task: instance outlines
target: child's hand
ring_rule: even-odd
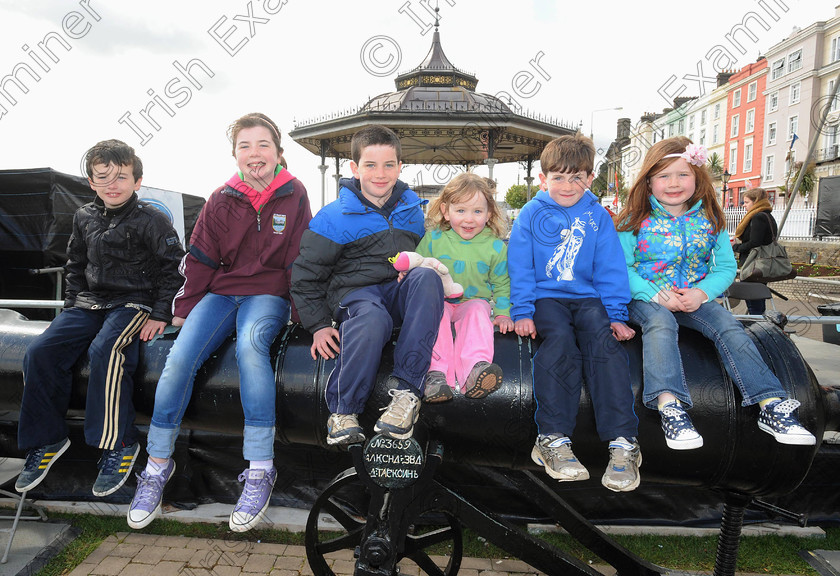
[[[707,294],[698,288],[690,288],[688,289],[680,289],[676,291],[679,299],[682,303],[686,312],[695,312],[707,299]]]
[[[622,341],[632,339],[635,335],[635,331],[624,323],[622,322],[611,322],[610,326],[612,330],[613,335],[618,341]]]
[[[663,306],[667,309],[673,312],[686,312],[685,305],[681,299],[679,293],[669,290],[663,290],[658,293],[659,304]]]
[[[408,272],[406,271],[400,271],[398,274],[397,281],[400,282],[404,279]]]
[[[185,318],[174,316],[171,322],[172,326],[177,327],[179,327],[183,325],[185,321]]]
[[[517,335],[521,337],[526,337],[535,338],[537,333],[536,330],[535,325],[532,319],[521,319],[516,321],[514,325],[514,329]]]
[[[143,341],[151,341],[156,335],[163,334],[164,330],[167,325],[166,322],[155,320],[148,318],[140,330],[140,339]]]
[[[338,330],[332,327],[325,327],[315,332],[313,336],[313,343],[311,347],[311,355],[313,359],[317,359],[316,350],[324,359],[333,359],[340,351],[340,340]]]
[[[510,331],[514,330],[514,324],[510,317],[506,316],[496,316],[493,321],[493,324],[499,328],[499,333],[505,334]]]

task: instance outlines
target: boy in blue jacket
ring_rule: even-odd
[[[402,251],[413,251],[424,233],[423,201],[399,179],[401,147],[398,136],[388,128],[373,125],[360,130],[351,139],[351,168],[354,178],[342,180],[338,198],[316,214],[301,239],[300,254],[293,266],[291,292],[302,323],[313,335],[312,357],[338,358],[326,386],[326,399],[329,411],[327,442],[332,445],[344,445],[364,441],[365,434],[357,419],[374,388],[382,351],[396,325],[401,327],[394,354],[394,369],[387,382],[392,400],[375,425],[374,431],[400,440],[410,437],[419,414],[419,400],[423,395],[425,378],[443,311],[443,287],[437,272],[427,268],[416,268],[400,279],[388,259]]]
[[[555,139],[542,152],[540,180],[544,190],[523,207],[513,226],[508,249],[508,265],[511,282],[512,316],[518,336],[535,338],[538,333],[544,339],[533,361],[533,387],[537,407],[535,418],[539,433],[531,456],[552,477],[561,481],[587,480],[590,474],[572,453],[570,438],[575,427],[583,377],[587,380],[595,412],[597,429],[601,439],[609,442],[610,460],[601,483],[612,491],[633,491],[639,484],[640,449],[636,440],[638,421],[635,412],[626,351],[615,342],[632,338],[636,333],[624,323],[628,320],[627,305],[631,298],[623,253],[611,218],[589,189],[594,177],[594,146],[591,140],[579,134]]]

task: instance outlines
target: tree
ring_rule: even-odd
[[[709,157],[707,163],[709,169],[713,178],[716,179],[720,179],[723,172],[723,159],[714,151]]]
[[[808,164],[798,191],[800,195],[804,197],[814,190],[816,183],[815,172],[814,174],[815,164]],[[796,162],[794,166],[796,170],[790,173],[788,179],[784,185],[780,187],[786,194],[788,191],[789,187],[793,186],[798,178],[803,164],[802,162]]]
[[[527,185],[521,184],[517,184],[511,186],[508,190],[505,197],[505,202],[513,209],[520,209],[527,202]],[[538,189],[532,185],[531,194],[532,198],[536,193]]]

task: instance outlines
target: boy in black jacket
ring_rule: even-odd
[[[175,230],[164,214],[136,197],[142,181],[142,163],[132,148],[117,139],[100,142],[88,151],[85,158],[88,181],[98,198],[77,210],[67,250],[65,309],[29,347],[23,362],[24,390],[20,414],[18,437],[19,449],[28,451],[26,461],[15,487],[21,493],[34,489],[45,477],[53,463],[70,445],[65,419],[72,388],[72,367],[87,349],[90,365],[84,427],[86,443],[104,450],[97,466],[100,471],[92,490],[95,496],[105,496],[118,490],[127,479],[139,449],[138,432],[134,424],[133,375],[138,362],[139,339],[146,341],[161,333],[171,320],[171,303],[182,282],[177,269],[184,253]]]

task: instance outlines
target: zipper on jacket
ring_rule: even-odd
[[[261,218],[260,218],[262,206],[261,205],[259,209],[258,209],[256,214],[257,230],[259,233],[261,230]]]

